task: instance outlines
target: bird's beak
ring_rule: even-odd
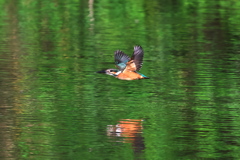
[[[96,72],[97,73],[107,73],[105,72],[107,71],[104,70]]]

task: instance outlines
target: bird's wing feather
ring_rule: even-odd
[[[135,68],[134,68],[135,70],[133,71],[137,71],[141,69],[143,62],[143,57],[144,53],[142,47],[140,46],[134,46],[134,50],[133,54],[131,58],[131,60],[133,60],[134,65],[135,63]]]
[[[127,62],[130,60],[130,57],[121,51],[120,50],[116,50],[118,51],[115,51],[115,62],[116,66],[121,70],[124,70],[126,67]]]

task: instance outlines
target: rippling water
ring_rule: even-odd
[[[197,1],[193,3],[186,1],[179,2],[151,1],[136,1],[120,2],[71,0],[63,2],[35,1],[3,1],[1,3],[0,20],[0,91],[1,95],[0,116],[0,159],[103,159],[139,159],[154,160],[164,159],[168,160],[187,159],[240,159],[239,152],[239,100],[240,58],[239,54],[240,38],[239,12],[240,3],[236,1]],[[141,45],[144,50],[144,63],[140,72],[151,79],[125,81],[106,75],[94,73],[100,70],[114,67],[114,51],[119,49],[129,55],[133,54],[133,45]]]

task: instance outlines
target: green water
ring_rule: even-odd
[[[156,160],[181,160],[220,159],[226,160],[235,159],[240,159],[240,123],[239,110],[240,98],[239,94],[240,82],[240,48],[240,2],[234,0],[224,1],[212,1],[200,0],[191,2],[187,0],[175,1],[154,0],[150,1],[138,0],[119,1],[69,0],[62,1],[58,0],[0,0],[0,103],[0,159],[17,160],[21,159],[104,160],[129,160],[133,159]],[[100,70],[114,67],[114,51],[120,49],[130,56],[134,45],[141,45],[144,50],[144,63],[140,72],[151,79],[128,81],[120,80],[110,76],[95,73]],[[124,131],[115,131],[120,125]],[[122,122],[127,120],[126,125]]]

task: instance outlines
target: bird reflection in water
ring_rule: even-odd
[[[108,125],[107,128],[107,134],[111,139],[112,140],[116,142],[129,143],[131,143],[135,153],[141,153],[144,149],[144,143],[142,135],[143,126],[142,125],[143,120],[139,119],[121,119],[117,125]]]

